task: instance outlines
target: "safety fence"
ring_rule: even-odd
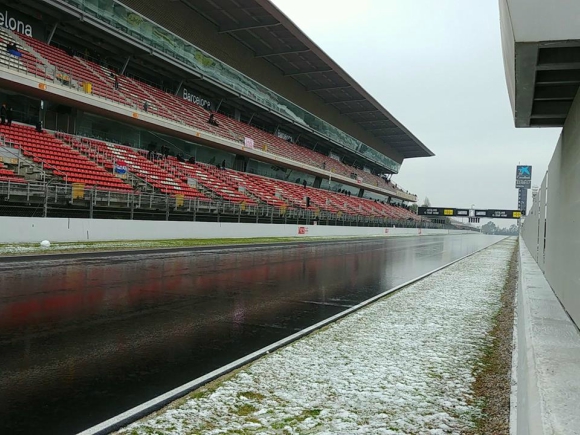
[[[318,209],[305,209],[287,206],[278,207],[265,204],[250,205],[245,203],[203,198],[190,198],[156,193],[122,192],[92,188],[76,184],[52,182],[26,182],[0,181],[0,216],[47,217],[71,217],[95,219],[128,219],[198,221],[261,223],[308,224],[344,226],[400,227],[405,228],[445,228],[444,225],[435,224],[426,220],[399,220],[381,216],[368,216],[348,214],[340,212],[336,213]]]

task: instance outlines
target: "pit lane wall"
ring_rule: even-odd
[[[546,279],[562,304],[576,325],[580,325],[580,175],[580,97],[576,95],[547,171],[538,192],[523,224],[521,234],[529,251],[544,274]]]
[[[470,231],[414,228],[357,227],[339,226],[293,225],[238,223],[151,221],[56,218],[34,218],[0,217],[0,243],[38,243],[43,240],[54,242],[87,242],[121,240],[156,240],[198,238],[202,239],[217,238],[289,237],[391,236],[407,236],[474,233]]]

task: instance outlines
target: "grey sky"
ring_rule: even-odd
[[[433,206],[469,206],[474,203],[478,208],[516,208],[515,167],[518,163],[533,165],[533,184],[540,185],[561,129],[515,129],[505,81],[497,0],[356,0],[273,0],[298,26],[380,102],[388,110],[435,153],[436,157],[405,160],[400,173],[393,179],[406,189],[419,195],[420,203],[428,195]]]

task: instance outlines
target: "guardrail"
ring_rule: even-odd
[[[206,221],[273,223],[294,223],[348,226],[362,226],[444,228],[444,226],[423,221],[393,219],[384,215],[370,216],[331,212],[319,209],[314,210],[288,206],[277,207],[265,204],[250,205],[242,202],[200,198],[190,198],[157,193],[123,192],[86,187],[80,184],[62,184],[53,179],[49,182],[26,182],[4,181],[0,182],[0,215],[10,216],[51,217],[83,217],[94,218],[106,216],[112,218],[135,219]]]

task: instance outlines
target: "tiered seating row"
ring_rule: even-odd
[[[22,149],[23,154],[71,183],[77,182],[113,191],[130,192],[132,188],[103,168],[113,171],[116,165],[124,167],[163,193],[210,201],[203,193],[186,183],[189,178],[195,179],[197,183],[224,200],[255,206],[259,201],[276,207],[288,207],[354,215],[382,217],[397,219],[417,219],[416,215],[404,209],[362,198],[348,196],[338,193],[236,171],[199,163],[193,164],[180,162],[174,157],[152,161],[147,159],[145,151],[95,140],[56,133],[56,137],[47,133],[38,133],[32,127],[14,124],[10,127],[0,125],[0,131],[6,139]],[[0,180],[24,181],[0,164]]]
[[[70,183],[76,182],[109,190],[125,192],[133,190],[130,187],[98,165],[84,156],[70,148],[50,134],[36,132],[33,127],[14,124],[10,127],[0,125],[0,133],[22,150],[24,156],[29,157],[35,162],[42,165],[45,170],[52,171],[54,175],[60,176]]]
[[[268,150],[269,152],[307,164],[316,166],[340,175],[350,177],[352,173],[361,178],[363,182],[380,187],[400,190],[393,184],[387,182],[380,177],[366,172],[360,169],[348,166],[331,158],[311,150],[286,141],[274,135],[230,118],[221,114],[215,114],[220,126],[208,125],[209,112],[201,107],[184,99],[128,77],[118,76],[119,89],[114,91],[114,81],[115,73],[109,69],[91,62],[78,59],[57,48],[45,44],[24,35],[19,36],[51,63],[63,71],[71,71],[73,78],[80,83],[87,81],[93,83],[93,93],[133,107],[142,108],[145,101],[149,104],[149,111],[163,117],[228,139],[241,141],[246,136],[253,139],[257,147]]]
[[[247,205],[258,205],[254,199],[239,191],[239,188],[232,183],[225,177],[220,176],[225,169],[219,169],[207,165],[197,164],[190,164],[177,161],[175,158],[170,157],[168,160],[159,162],[159,164],[168,165],[176,170],[176,173],[180,175],[184,182],[189,178],[194,179],[203,187],[214,192],[218,196],[227,201],[238,203],[244,203]]]
[[[10,68],[15,68],[28,71],[28,72],[40,77],[46,78],[43,66],[40,63],[34,56],[24,49],[21,45],[17,43],[19,52],[21,53],[21,57],[17,57],[11,54],[6,51],[6,46],[10,43],[17,42],[2,28],[0,28],[0,64],[4,64]]]
[[[368,199],[348,196],[338,193],[287,182],[236,171],[228,169],[219,169],[213,166],[199,163],[193,164],[177,162],[174,158],[168,161],[209,189],[215,190],[213,186],[217,185],[216,178],[220,180],[235,191],[239,191],[241,187],[249,195],[267,204],[277,207],[290,207],[313,210],[311,211],[322,210],[335,213],[381,217],[396,219],[417,219],[416,215],[402,208]],[[310,205],[308,208],[306,198],[310,199]],[[241,201],[242,198],[229,200]],[[219,194],[219,188],[214,191]]]
[[[72,146],[87,155],[98,163],[103,165],[109,170],[113,171],[116,165],[122,166],[126,166],[127,170],[155,188],[164,194],[177,195],[182,195],[186,198],[198,198],[204,200],[208,200],[202,193],[188,185],[145,157],[146,153],[141,150],[137,150],[126,146],[107,143],[100,141],[85,138],[79,139],[67,135],[63,135],[65,141],[71,143]]]
[[[79,87],[88,82],[92,84],[92,93],[96,95],[125,105],[130,105],[125,97],[114,89],[114,81],[109,83],[102,78],[91,68],[75,57],[68,54],[64,51],[23,34],[18,34],[19,37],[52,65],[57,67],[60,75],[56,76],[64,83],[70,82]]]

